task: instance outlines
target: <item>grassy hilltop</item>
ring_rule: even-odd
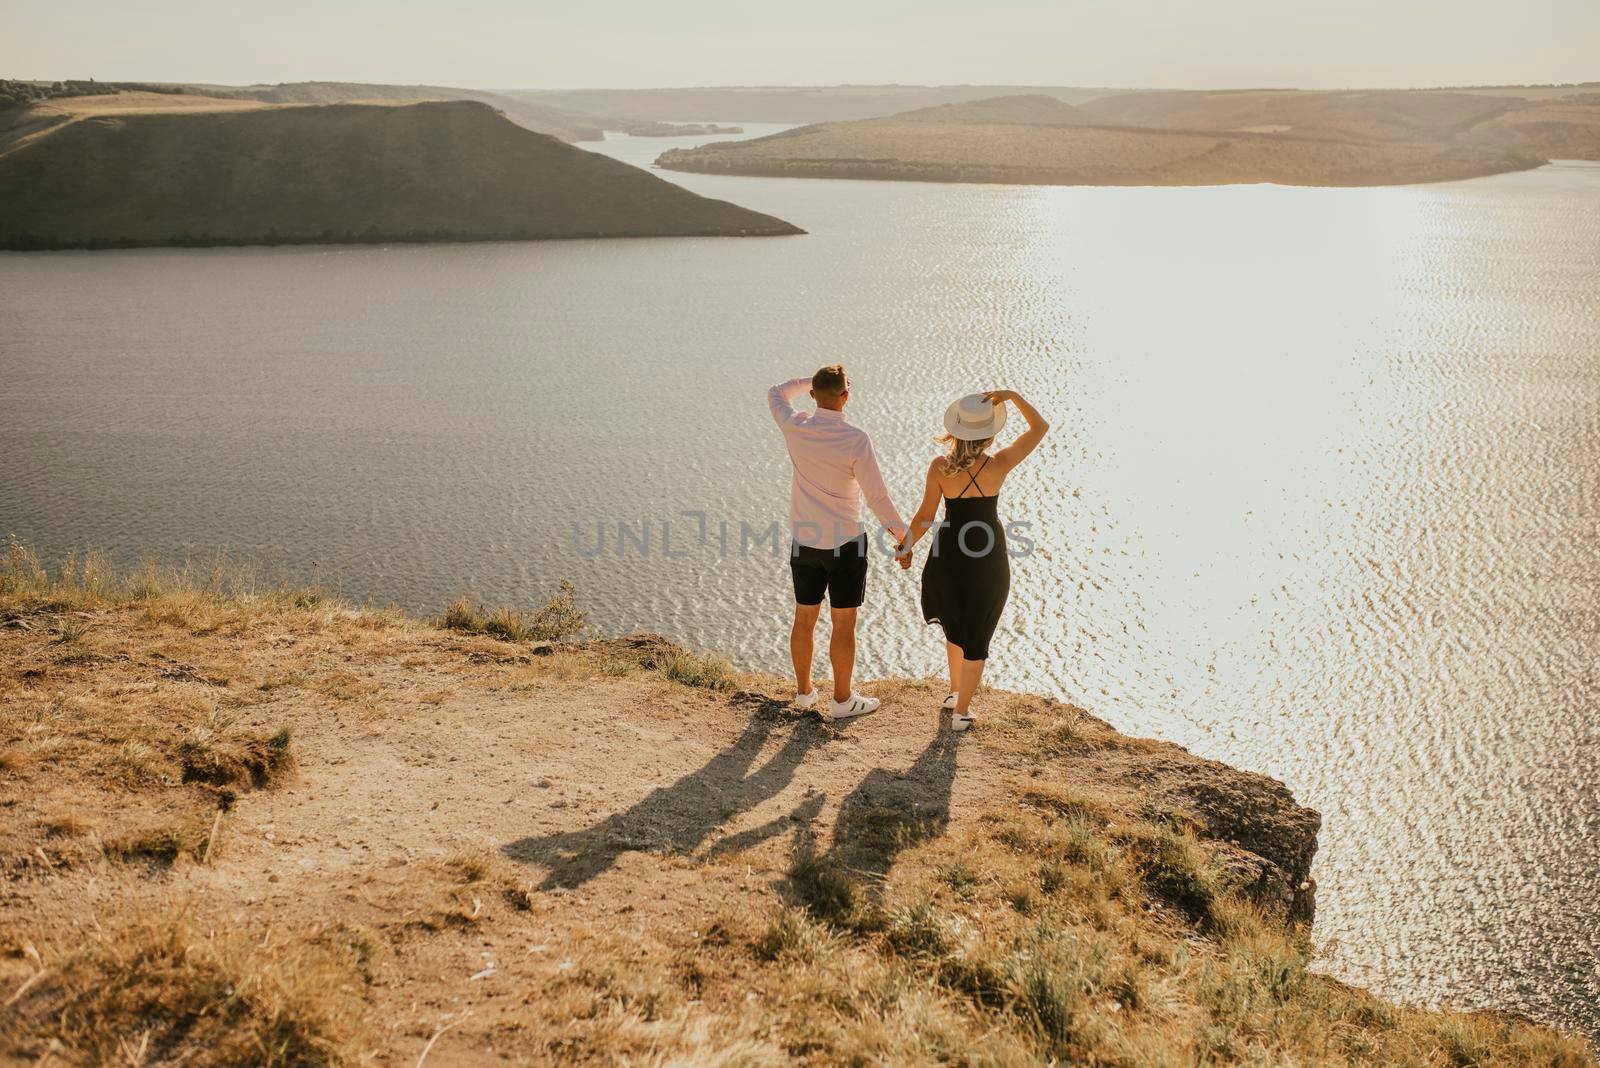
[[[787,708],[783,680],[742,674],[654,637],[576,640],[583,614],[565,589],[534,613],[486,613],[463,601],[432,622],[342,604],[315,590],[261,587],[228,568],[113,575],[94,557],[49,573],[15,547],[0,571],[0,1063],[127,1065],[546,1064],[764,1065],[925,1064],[1584,1066],[1596,1063],[1580,1043],[1511,1017],[1402,1008],[1313,972],[1305,930],[1318,819],[1277,782],[1117,732],[1077,708],[1040,697],[985,691],[980,724],[959,742],[940,722],[936,681],[876,683],[885,710],[840,732]]]
[[[199,94],[227,99],[251,100],[276,104],[316,105],[366,103],[407,104],[459,100],[469,100],[485,104],[503,113],[519,126],[569,142],[602,140],[602,127],[587,117],[486,91],[427,85],[400,85],[319,81],[245,86],[198,86],[186,87]]]
[[[800,177],[1081,185],[1197,185],[1263,182],[1302,185],[1354,186],[1441,181],[1536,167],[1547,160],[1522,148],[1437,141],[1357,138],[1327,127],[1301,134],[1284,125],[1261,123],[1242,129],[1221,127],[1210,130],[1107,123],[1107,109],[1096,102],[1073,106],[1037,93],[927,108],[883,118],[812,125],[753,140],[669,150],[656,161],[663,168],[695,172]],[[1481,98],[1469,97],[1481,114],[1493,111]],[[1136,106],[1157,93],[1127,97]]]
[[[269,106],[256,102],[149,94],[88,98],[77,106],[62,100],[12,113],[0,139],[0,249],[616,236],[771,235],[801,232],[781,220],[697,195],[636,168],[519,127],[485,104],[462,101],[408,105]]]
[[[619,114],[591,115],[547,105],[536,94],[501,93],[442,86],[331,82],[303,82],[245,86],[183,86],[199,94],[275,103],[316,104],[353,103],[410,103],[447,100],[471,100],[491,105],[519,125],[569,142],[602,141],[607,128],[639,136],[672,137],[741,132],[739,128],[690,123],[671,124]]]

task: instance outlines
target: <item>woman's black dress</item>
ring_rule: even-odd
[[[1004,532],[997,514],[998,495],[980,496],[974,474],[968,473],[971,494],[945,499],[945,521],[938,529],[922,575],[921,606],[925,622],[942,624],[947,641],[961,648],[965,660],[987,660],[990,642],[1009,594],[1010,572]]]

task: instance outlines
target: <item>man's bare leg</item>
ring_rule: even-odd
[[[956,694],[959,690],[961,678],[961,666],[963,662],[963,655],[960,647],[947,641],[947,656],[949,672],[949,693]]]
[[[857,608],[836,609],[830,607],[831,631],[829,649],[830,660],[833,672],[833,699],[837,702],[847,701],[852,695],[852,677],[856,654],[856,641],[855,637]]]
[[[814,653],[814,630],[820,615],[821,605],[810,605],[796,604],[790,640],[791,653],[798,694],[802,696],[813,692],[812,667]]]

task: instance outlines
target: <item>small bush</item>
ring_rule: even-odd
[[[87,626],[78,620],[67,619],[62,621],[56,628],[53,644],[66,644],[79,642],[88,632]]]
[[[1124,832],[1123,836],[1146,888],[1182,911],[1192,919],[1209,924],[1221,896],[1204,850],[1192,836],[1165,828],[1140,825]]]
[[[1042,1032],[1057,1046],[1071,1041],[1076,1035],[1076,1025],[1085,1011],[1087,993],[1078,975],[1054,966],[1044,960],[1031,960],[1023,968],[1020,976],[1021,1002]]]
[[[243,783],[259,789],[280,782],[293,770],[295,763],[290,728],[285,725],[272,733],[218,731],[208,727],[196,727],[180,745],[180,755],[183,781],[222,786]]]
[[[854,906],[854,888],[840,865],[830,859],[818,856],[808,842],[801,842],[786,874],[788,878],[787,889],[790,899],[818,918],[832,922],[842,922],[847,919]]]
[[[926,898],[892,915],[885,933],[887,944],[900,955],[917,958],[939,958],[947,955],[952,949],[954,942],[935,905]]]
[[[492,863],[486,855],[478,851],[462,851],[445,860],[445,868],[463,883],[468,884],[483,881],[492,874]]]
[[[1007,885],[1004,892],[1004,897],[1007,903],[1017,912],[1023,915],[1030,915],[1039,908],[1038,892],[1033,886],[1026,882],[1016,881]]]
[[[518,911],[530,911],[534,904],[534,891],[532,886],[498,856],[485,850],[460,850],[447,859],[443,865],[446,871],[467,888],[479,884],[487,884],[498,891],[502,900]]]
[[[1063,705],[1056,717],[1040,734],[1039,747],[1045,753],[1055,756],[1068,756],[1084,748],[1082,736],[1085,714],[1080,708]]]
[[[174,818],[171,822],[131,832],[106,841],[104,848],[107,855],[118,860],[132,862],[141,861],[163,866],[174,864],[181,856],[199,860],[214,847],[212,832],[215,818],[196,814],[189,817]]]
[[[681,649],[674,649],[659,660],[657,667],[666,677],[683,685],[721,692],[730,691],[734,686],[735,682],[731,666],[722,658],[698,655]]]
[[[957,859],[942,866],[936,871],[940,880],[953,890],[963,894],[979,886],[982,881],[980,875],[965,862]]]
[[[489,611],[463,597],[451,603],[437,622],[442,628],[489,636],[513,643],[559,641],[581,633],[588,625],[586,613],[576,605],[575,587],[568,581],[562,580],[556,593],[531,614],[505,607]]]
[[[785,907],[754,942],[753,951],[758,958],[769,961],[784,959],[809,962],[816,958],[826,938],[806,913],[798,909]]]
[[[1068,879],[1067,871],[1063,865],[1057,862],[1050,861],[1041,866],[1039,874],[1039,882],[1041,891],[1048,896],[1054,895],[1067,885]]]

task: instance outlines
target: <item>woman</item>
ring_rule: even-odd
[[[960,398],[945,413],[946,434],[938,439],[948,450],[928,466],[924,495],[899,555],[902,568],[910,568],[913,545],[934,523],[940,498],[944,499],[946,518],[938,527],[922,576],[921,603],[925,622],[940,624],[945,632],[951,692],[942,706],[952,711],[951,730],[964,732],[974,721],[970,706],[989,654],[989,645],[1009,593],[1010,571],[1004,532],[997,513],[998,493],[1007,476],[1037,447],[1049,426],[1036,409],[1013,390],[998,390]],[[1014,404],[1029,425],[1016,441],[991,455],[988,450],[1006,420],[1006,404]]]

